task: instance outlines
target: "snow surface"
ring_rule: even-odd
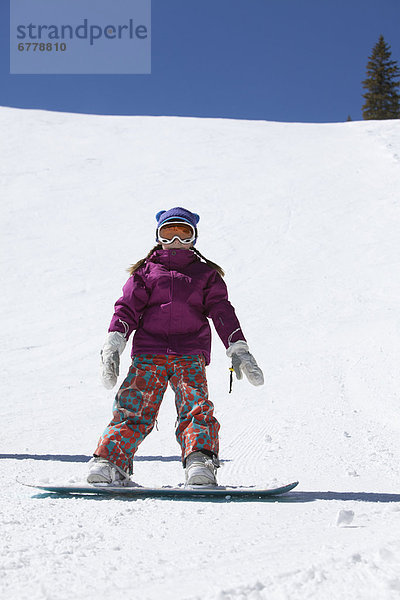
[[[0,590],[4,598],[38,600],[92,599],[171,600],[391,599],[400,597],[400,281],[400,121],[299,124],[188,118],[88,116],[2,108],[0,112],[1,144],[1,338],[2,393]],[[66,497],[34,493],[15,481],[78,481],[84,479],[88,460],[110,415],[114,391],[104,390],[99,381],[99,355],[115,302],[127,277],[126,268],[147,253],[154,241],[155,212],[180,204],[201,214],[199,250],[225,268],[230,295],[253,353],[265,372],[266,384],[258,389],[241,380],[228,395],[228,360],[216,333],[208,375],[210,392],[221,424],[221,484],[260,485],[300,479],[300,486],[284,500],[271,502],[136,500]],[[166,392],[158,427],[141,446],[135,464],[134,480],[144,485],[179,484],[183,475],[173,431],[175,417],[172,391]],[[121,372],[125,374],[129,365],[129,350],[124,353]]]

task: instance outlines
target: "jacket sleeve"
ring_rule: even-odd
[[[206,312],[206,316],[212,319],[215,328],[225,347],[228,348],[230,343],[240,340],[246,341],[239,322],[236,316],[235,311],[228,299],[228,294],[226,285],[221,276],[214,270],[209,280],[206,288],[204,301]]]
[[[114,313],[108,331],[110,332],[117,331],[123,334],[126,339],[128,339],[133,330],[137,328],[140,318],[148,302],[149,296],[149,292],[144,283],[143,278],[137,271],[127,281],[123,288],[123,295],[115,302]]]

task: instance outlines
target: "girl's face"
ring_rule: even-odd
[[[172,243],[166,244],[162,244],[162,246],[163,250],[168,249],[189,249],[193,247],[193,243],[192,242],[188,243],[184,243],[179,240],[175,239]]]

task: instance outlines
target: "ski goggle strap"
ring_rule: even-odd
[[[176,238],[183,243],[190,243],[196,240],[196,234],[195,230],[191,224],[184,222],[168,222],[163,224],[158,228],[157,233],[157,240],[163,244],[167,244],[172,243]]]

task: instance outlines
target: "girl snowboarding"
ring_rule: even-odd
[[[113,409],[113,418],[101,436],[89,466],[88,483],[124,484],[129,481],[132,470],[132,460],[139,445],[153,429],[164,393],[169,382],[174,392],[177,415],[176,439],[180,445],[186,485],[216,485],[219,446],[218,439],[219,424],[213,414],[213,405],[208,396],[205,368],[210,362],[211,332],[208,319],[212,320],[218,334],[227,350],[238,379],[244,374],[253,385],[263,385],[263,374],[249,350],[234,309],[228,300],[227,289],[222,277],[224,272],[218,265],[206,259],[194,247],[198,236],[197,227],[199,216],[181,207],[157,213],[156,245],[146,257],[131,267],[130,276],[123,289],[123,296],[116,302],[114,313],[102,351],[102,379],[106,388],[111,389],[118,381],[120,357],[130,335],[134,330],[131,367],[115,398]]]

